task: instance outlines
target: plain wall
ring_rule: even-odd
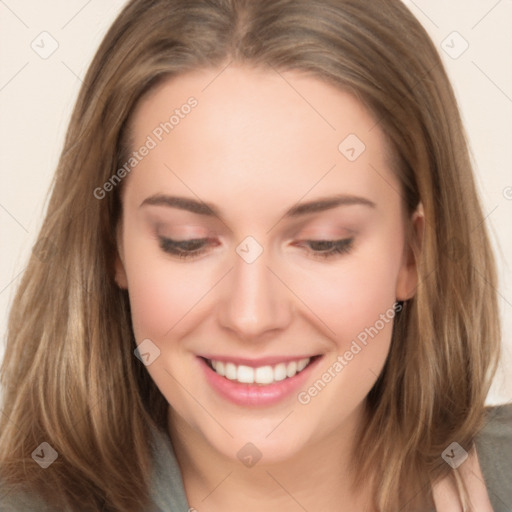
[[[48,189],[58,160],[71,111],[86,70],[105,32],[125,2],[120,0],[79,0],[8,0],[0,2],[0,236],[1,243],[0,260],[0,359],[3,353],[8,310],[42,221]],[[503,327],[503,348],[502,367],[489,397],[489,403],[512,401],[512,281],[510,265],[512,258],[512,55],[512,0],[403,0],[430,34],[441,54],[455,89],[473,150],[476,176],[498,261],[500,279],[499,296]]]

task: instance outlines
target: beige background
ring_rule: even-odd
[[[88,65],[104,34],[123,4],[125,0],[44,0],[0,0],[0,241],[0,359],[3,354],[8,309],[36,236],[44,211],[47,191],[58,159],[71,110]],[[512,61],[512,0],[404,0],[430,34],[439,49],[453,82],[472,145],[478,182],[500,269],[500,310],[503,321],[503,352],[502,367],[489,398],[489,404],[512,400],[512,276],[510,266],[512,259]]]

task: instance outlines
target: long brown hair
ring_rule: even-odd
[[[367,399],[368,413],[354,464],[356,475],[373,475],[374,499],[379,511],[400,510],[408,498],[404,488],[420,489],[452,471],[439,456],[453,439],[468,450],[482,422],[485,400],[498,358],[500,333],[496,292],[495,264],[472,174],[465,135],[453,92],[437,51],[421,25],[399,0],[364,1],[351,0],[131,0],[106,35],[88,71],[75,106],[56,173],[46,217],[10,312],[6,350],[1,372],[4,400],[0,424],[0,475],[4,481],[40,495],[56,507],[79,511],[141,511],[148,504],[151,455],[148,439],[151,423],[164,429],[168,404],[132,351],[135,347],[127,293],[114,284],[115,230],[121,214],[120,185],[99,200],[94,193],[124,164],[130,115],[140,98],[161,80],[200,68],[220,69],[232,63],[274,70],[299,70],[355,95],[373,114],[388,139],[408,214],[422,201],[426,222],[421,251],[416,247],[419,281],[414,299],[407,301],[395,322],[390,353],[384,369]],[[45,472],[31,458],[32,450],[46,441],[60,454]]]

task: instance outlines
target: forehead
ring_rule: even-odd
[[[138,183],[137,189],[147,189],[151,182],[159,188],[178,187],[185,192],[184,183],[195,191],[222,201],[222,193],[250,193],[253,198],[260,193],[269,199],[275,189],[295,202],[312,188],[316,192],[332,192],[333,187],[344,193],[366,193],[375,196],[381,194],[386,181],[395,179],[388,165],[388,146],[376,120],[355,97],[316,78],[294,71],[278,71],[231,66],[221,70],[201,70],[170,78],[151,91],[137,106],[131,119],[132,151],[142,146],[151,138],[153,147],[130,175],[130,180]]]

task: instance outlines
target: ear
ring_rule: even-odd
[[[128,289],[128,283],[127,276],[125,268],[124,259],[124,251],[122,235],[122,221],[120,221],[116,230],[116,252],[114,266],[115,276],[115,280],[118,286],[122,289]]]
[[[417,208],[408,221],[410,224],[407,228],[406,244],[405,244],[401,267],[398,275],[396,289],[396,297],[397,301],[404,301],[412,298],[415,294],[418,282],[417,256],[421,250],[423,239],[425,224],[425,217],[422,203],[420,202]]]

